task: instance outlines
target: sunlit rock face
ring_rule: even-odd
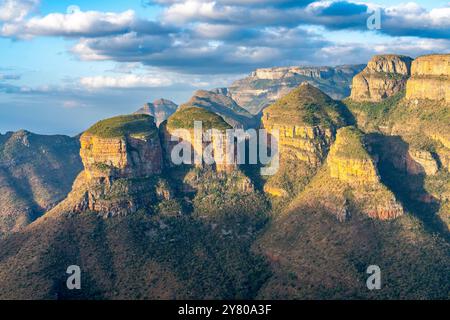
[[[394,219],[403,214],[403,208],[397,201],[394,195],[382,182],[377,170],[375,161],[367,151],[364,140],[364,134],[354,127],[346,127],[338,130],[336,137],[328,155],[325,166],[320,170],[296,201],[297,205],[308,210],[324,210],[336,216],[337,220],[344,221],[350,218],[352,214],[361,213],[374,219],[387,220]]]
[[[399,55],[381,55],[373,57],[364,70],[353,78],[351,97],[352,100],[357,101],[364,101],[379,102],[404,90],[406,85],[407,80],[410,76],[412,59],[408,57]]]
[[[450,54],[438,54],[419,57],[412,64],[411,77],[408,81],[406,89],[406,98],[410,100],[419,99],[425,99],[437,101],[445,101],[446,103],[450,103]]]
[[[90,128],[80,138],[81,147],[80,154],[85,170],[78,176],[68,197],[54,210],[73,212],[81,212],[90,211],[97,212],[105,217],[114,216],[124,216],[135,212],[141,209],[149,209],[158,199],[170,197],[170,191],[165,183],[159,177],[163,167],[162,158],[162,151],[157,128],[152,117],[145,115],[131,115],[112,118],[101,121]]]
[[[164,150],[164,155],[165,163],[169,166],[174,167],[180,164],[174,162],[174,156],[184,157],[183,151],[173,149],[180,147],[182,142],[186,145],[185,150],[189,149],[190,157],[190,162],[193,166],[201,168],[209,166],[214,168],[218,172],[230,172],[236,169],[237,165],[234,158],[227,162],[226,154],[227,150],[226,145],[226,130],[233,128],[220,116],[201,107],[183,106],[165,122],[161,126],[161,134]],[[201,124],[196,131],[195,127],[195,123]]]

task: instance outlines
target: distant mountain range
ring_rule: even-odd
[[[436,54],[413,59],[399,55],[374,56],[366,67],[312,68],[281,68],[259,70],[242,83],[254,88],[249,91],[231,88],[196,92],[192,100],[178,107],[166,100],[147,105],[136,114],[120,116],[99,121],[77,138],[39,136],[24,131],[0,135],[0,231],[0,299],[450,299],[450,54]],[[259,166],[213,163],[177,165],[170,159],[176,144],[171,138],[180,129],[192,133],[194,121],[203,121],[205,131],[212,128],[223,131],[232,127],[263,128],[275,137],[277,130],[280,156],[279,169],[273,176],[261,176]],[[69,290],[66,285],[68,265],[78,265],[82,272],[82,290]],[[368,267],[375,265],[381,270],[382,285],[380,290],[369,290],[366,284]],[[322,90],[325,84],[319,79],[344,84],[335,88],[346,98],[337,100]],[[192,137],[181,137],[193,151],[207,143]],[[260,79],[264,93],[256,96],[254,86]],[[285,79],[308,78],[296,85]],[[213,147],[213,161],[221,150]],[[352,92],[344,91],[352,82]],[[346,79],[355,71],[353,80]]]

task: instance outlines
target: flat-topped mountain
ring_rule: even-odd
[[[354,101],[368,101],[377,102],[392,96],[404,90],[406,85],[406,82],[411,73],[411,64],[413,59],[409,57],[398,55],[380,55],[372,58],[365,69],[353,78],[351,96]]]
[[[411,74],[413,75],[408,81],[406,89],[406,99],[424,99],[440,101],[444,101],[450,104],[450,54],[437,54],[433,55],[422,56],[413,61]]]
[[[157,128],[152,117],[144,114],[136,114],[111,118],[99,122],[84,132],[80,138],[81,146],[80,153],[84,168],[75,181],[72,190],[66,199],[52,211],[59,212],[74,212],[93,211],[105,216],[124,216],[145,208],[149,209],[159,196],[166,197],[170,194],[170,190],[162,191],[158,190],[158,184],[163,187],[165,182],[157,179],[163,168],[162,157],[162,151]]]
[[[146,114],[154,117],[155,121],[158,126],[172,114],[177,110],[178,106],[173,102],[169,100],[165,99],[157,99],[151,103],[147,103],[141,108],[134,113],[137,114]]]
[[[334,67],[285,67],[258,69],[250,74],[247,78],[235,81],[228,89],[230,95],[240,106],[246,109],[253,114],[257,114],[267,106],[284,96],[303,82],[307,81],[330,96],[335,99],[342,99],[350,95],[350,86],[353,77],[365,67],[362,65],[346,65]]]

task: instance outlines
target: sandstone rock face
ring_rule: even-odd
[[[335,99],[342,99],[346,97],[350,94],[350,85],[353,77],[365,67],[361,65],[347,65],[349,66],[326,67],[302,67],[298,66],[290,67],[270,68],[258,69],[250,74],[247,78],[235,81],[228,89],[229,95],[242,107],[246,109],[253,114],[257,114],[267,106],[273,103],[290,92],[303,82],[307,81],[320,89]]]
[[[412,58],[396,55],[383,55],[381,56],[376,56],[371,60],[363,71],[354,77],[352,85],[351,99],[355,101],[365,101],[378,102],[384,99],[392,96],[404,90],[407,80],[410,75]]]
[[[159,99],[151,103],[147,103],[134,114],[146,114],[154,117],[157,125],[158,126],[177,110],[178,106],[173,102],[169,100],[165,99]]]
[[[148,209],[160,198],[170,198],[170,189],[163,193],[160,185],[162,181],[158,176],[162,170],[162,151],[157,128],[152,117],[145,115],[132,115],[113,118],[101,121],[89,129],[80,137],[81,147],[80,154],[85,169],[77,178],[68,197],[55,210],[73,212],[95,211],[105,217],[114,216],[124,216],[135,212],[140,209]]]
[[[321,164],[325,157],[329,147],[334,137],[334,127],[319,122],[311,121],[308,117],[309,110],[307,110],[309,104],[317,102],[323,103],[323,108],[326,108],[325,104],[329,104],[330,108],[333,109],[333,100],[319,90],[307,83],[303,83],[301,86],[280,100],[275,104],[263,110],[262,127],[266,129],[269,134],[274,134],[274,130],[279,132],[279,139],[278,141],[280,154],[292,156],[298,160],[303,161],[312,166],[317,166]],[[340,120],[337,120],[336,126],[339,126]]]
[[[303,195],[303,201],[312,206],[315,200],[328,211],[336,215],[339,220],[343,221],[347,219],[350,212],[356,209],[372,218],[384,220],[393,219],[403,214],[403,209],[394,196],[381,182],[375,163],[367,151],[363,140],[364,136],[359,130],[353,127],[346,127],[338,130],[335,141],[332,146],[327,158],[327,166],[314,179]]]
[[[438,171],[439,169],[438,164],[436,160],[430,152],[423,150],[414,150],[414,149],[409,151],[409,153],[411,157],[414,161],[420,165],[420,170],[414,174],[420,173],[420,171],[421,171],[428,175],[435,175]]]
[[[336,139],[330,151],[327,162],[331,177],[353,185],[370,184],[377,183],[379,182],[379,178],[375,164],[362,145],[360,133],[355,129],[348,127],[339,130],[336,136]]]
[[[446,103],[450,103],[450,54],[442,54],[438,55],[431,55],[419,57],[413,62],[411,71],[412,75],[407,84],[406,98],[411,100],[418,99],[426,99],[438,101],[445,101]]]
[[[297,194],[302,187],[321,165],[326,157],[330,146],[333,141],[337,128],[346,125],[346,119],[340,108],[338,103],[322,92],[308,83],[304,83],[263,111],[262,126],[273,138],[277,140],[280,157],[280,167],[276,174],[268,179],[264,187],[265,192],[276,197],[283,197]]]
[[[80,138],[81,146],[80,154],[88,177],[107,177],[111,176],[125,178],[132,178],[146,177],[161,173],[162,167],[162,151],[158,136],[148,137],[144,136],[140,137],[127,136],[115,138],[105,138],[99,137],[85,132]]]
[[[209,166],[213,166],[217,172],[230,172],[236,169],[237,165],[234,158],[231,162],[226,160],[226,129],[231,129],[232,127],[224,121],[224,119],[218,115],[205,109],[196,107],[184,106],[168,119],[167,123],[163,123],[161,127],[161,132],[164,148],[164,156],[166,165],[173,167],[179,165],[173,158],[172,154],[181,155],[175,148],[179,148],[181,143],[185,143],[191,155],[189,164],[201,168]],[[202,123],[202,130],[198,132],[194,130],[194,121]],[[212,134],[211,129],[219,136]],[[208,160],[205,156],[209,156]]]

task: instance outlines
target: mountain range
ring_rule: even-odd
[[[435,54],[414,59],[400,55],[377,55],[365,66],[258,69],[248,78],[235,82],[230,88],[196,92],[191,100],[179,107],[165,99],[147,105],[136,113],[102,120],[75,138],[35,135],[25,131],[0,135],[0,183],[2,206],[0,215],[0,299],[450,299],[450,54]],[[171,137],[183,129],[192,132],[194,121],[203,121],[204,129],[263,128],[273,135],[278,132],[280,163],[275,175],[262,177],[258,166],[214,163],[175,165],[170,156],[176,146]],[[369,290],[366,285],[367,267],[377,265],[383,274],[381,290]],[[66,268],[71,265],[79,266],[82,273],[82,290],[68,290]],[[196,151],[199,141],[183,136],[184,141]],[[221,151],[214,148],[213,157]]]

